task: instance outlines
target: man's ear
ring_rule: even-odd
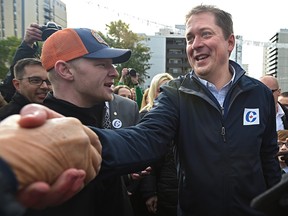
[[[58,75],[64,79],[68,80],[72,80],[74,79],[74,75],[71,69],[72,69],[67,62],[66,62],[62,60],[58,60],[55,64],[54,68]]]
[[[235,38],[234,34],[231,34],[228,39],[228,47],[229,57],[232,52],[234,48],[235,44]]]
[[[16,90],[19,91],[20,89],[20,80],[19,80],[15,78],[12,80],[12,82]]]

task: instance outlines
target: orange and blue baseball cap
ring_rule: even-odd
[[[125,49],[111,48],[101,37],[97,32],[97,31],[86,28],[67,28],[62,30],[59,30],[50,36],[44,43],[42,48],[41,59],[43,67],[48,71],[54,68],[55,63],[59,60],[68,61],[81,57],[85,58],[98,59],[112,59],[113,64],[122,63],[128,61],[131,56],[131,50]]]

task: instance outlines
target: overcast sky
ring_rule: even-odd
[[[194,0],[157,1],[157,0],[133,1],[129,0],[83,0],[79,1],[71,0],[61,0],[66,4],[67,10],[68,27],[86,27],[95,29],[100,31],[105,32],[105,24],[109,24],[112,21],[122,20],[129,25],[131,30],[136,33],[144,33],[152,35],[161,28],[168,26],[173,27],[178,24],[184,24],[185,16],[187,12],[195,6],[201,4],[213,4],[230,13],[231,13],[234,23],[234,33],[237,35],[242,35],[244,40],[266,42],[277,32],[281,29],[288,28],[288,0],[259,1],[251,0],[208,0],[204,1]],[[249,71],[255,73],[256,78],[259,76],[262,69],[262,47],[250,46],[243,47],[243,63],[249,64]]]

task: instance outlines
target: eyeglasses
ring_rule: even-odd
[[[279,88],[277,89],[271,89],[272,93],[273,93],[279,90]]]
[[[19,80],[28,79],[28,80],[31,85],[35,85],[40,86],[43,84],[44,81],[46,84],[47,85],[51,85],[51,83],[48,79],[44,80],[40,77],[36,77],[36,76],[34,77],[27,77],[19,79]]]
[[[284,144],[287,149],[288,147],[288,143],[286,142],[278,142],[278,147],[281,148]]]

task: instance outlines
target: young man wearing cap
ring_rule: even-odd
[[[76,117],[84,124],[101,128],[109,128],[116,129],[122,127],[134,125],[139,121],[139,111],[136,103],[132,101],[113,94],[112,86],[118,74],[113,65],[127,61],[131,55],[131,51],[123,49],[111,49],[102,38],[98,35],[96,31],[82,28],[83,29],[67,29],[61,30],[55,33],[46,40],[43,46],[41,58],[44,68],[48,71],[48,75],[53,87],[53,93],[49,93],[43,104],[65,116]],[[84,189],[71,199],[61,205],[38,211],[29,209],[25,215],[41,215],[46,214],[55,216],[66,215],[72,216],[81,215],[89,216],[104,215],[119,215],[128,216],[133,214],[126,188],[119,174],[112,177],[97,178],[87,185]],[[110,122],[104,122],[104,117],[107,112],[106,108],[110,109]]]

